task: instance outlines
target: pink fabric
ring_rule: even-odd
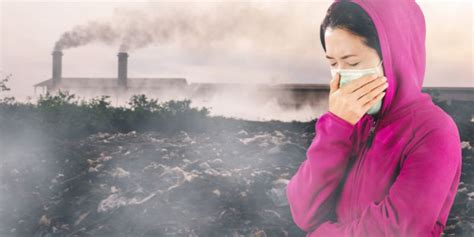
[[[376,117],[366,114],[354,126],[330,112],[324,113],[315,124],[316,134],[306,154],[306,159],[291,179],[287,187],[287,195],[293,219],[297,226],[308,233],[307,237],[328,236],[332,237],[343,236],[369,237],[395,236],[399,237],[412,236],[440,236],[444,228],[455,197],[460,179],[462,158],[460,139],[458,129],[452,118],[432,102],[430,95],[421,92],[425,70],[425,23],[423,14],[419,6],[412,0],[352,0],[366,10],[373,20],[379,35],[384,63],[384,68],[389,84],[376,125],[372,145],[365,150],[366,141],[369,135],[369,130]]]

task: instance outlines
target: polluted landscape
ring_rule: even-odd
[[[285,7],[280,15],[245,6],[238,11],[230,4],[209,14],[192,15],[157,7],[151,10],[162,14],[157,16],[138,11],[119,11],[110,21],[91,21],[74,27],[62,33],[51,48],[52,64],[51,78],[34,85],[40,95],[32,101],[19,101],[9,95],[9,83],[16,75],[0,77],[0,237],[155,237],[159,236],[194,237],[303,237],[307,235],[293,223],[286,196],[286,186],[306,157],[306,151],[315,136],[316,117],[327,110],[328,85],[272,85],[239,87],[234,84],[190,83],[184,78],[153,78],[129,77],[128,61],[134,60],[136,50],[175,43],[189,52],[201,52],[202,56],[192,60],[199,61],[212,56],[223,59],[235,37],[246,36],[263,55],[273,47],[280,53],[277,57],[291,60],[291,54],[314,68],[313,52],[306,44],[313,45],[315,41],[306,35],[287,41],[293,30],[292,21],[302,24]],[[433,91],[434,101],[454,118],[461,133],[463,162],[461,182],[443,236],[474,236],[474,129],[472,101],[449,103],[437,99]],[[118,60],[114,77],[63,77],[62,63],[68,61],[71,50],[93,43],[118,46],[110,58]],[[275,60],[277,64],[273,69],[301,71],[303,67],[288,68],[286,61]],[[306,28],[296,28],[298,32],[312,32],[314,24],[308,21]],[[295,45],[286,47],[290,41]]]

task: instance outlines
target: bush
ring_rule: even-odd
[[[48,93],[40,96],[36,104],[28,103],[12,103],[6,100],[0,101],[0,133],[5,134],[14,134],[21,131],[33,130],[45,135],[60,138],[76,138],[99,132],[123,132],[153,130],[167,132],[176,132],[181,130],[198,131],[201,126],[207,126],[208,108],[197,109],[190,106],[191,100],[177,101],[169,101],[160,103],[155,99],[150,99],[143,95],[134,95],[130,99],[126,107],[112,107],[109,96],[96,97],[89,100],[79,101],[74,94],[71,94],[67,91],[59,91],[55,94]],[[6,88],[5,84],[7,80],[3,80],[0,88]]]

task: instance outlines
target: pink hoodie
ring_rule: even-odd
[[[457,191],[461,170],[461,143],[457,126],[449,115],[433,103],[429,95],[421,92],[425,70],[425,23],[424,16],[420,8],[414,0],[352,0],[365,10],[373,20],[378,33],[384,62],[383,66],[389,85],[377,118],[366,113],[354,126],[329,111],[325,113],[315,123],[316,134],[306,154],[306,158],[288,184],[286,191],[293,219],[297,226],[306,232],[308,237],[322,236],[326,237],[349,236],[359,237],[408,236],[440,236],[444,228]]]

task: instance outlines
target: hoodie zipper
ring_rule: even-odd
[[[357,183],[359,170],[365,158],[365,156],[372,145],[375,133],[376,126],[379,119],[378,119],[374,117],[370,128],[368,137],[364,145],[363,150],[361,154],[359,162],[357,164],[356,169],[354,174],[354,178],[352,187],[355,188],[355,184]],[[353,197],[351,208],[353,209],[352,214],[353,212],[353,218],[355,217],[354,215],[355,211],[354,209],[356,201],[355,197],[354,199]],[[359,196],[357,191],[357,193],[353,192],[356,198],[360,197]]]
[[[372,123],[372,125],[369,132],[369,136],[366,142],[366,148],[369,149],[371,147],[373,140],[375,132],[376,127],[378,120],[379,119],[375,118],[374,119]]]

